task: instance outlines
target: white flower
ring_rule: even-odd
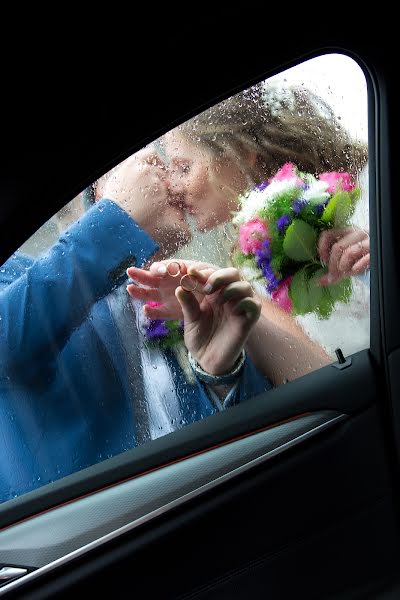
[[[253,190],[248,195],[240,197],[241,209],[233,218],[233,224],[240,225],[247,222],[256,216],[259,211],[268,207],[270,201],[281,194],[299,187],[296,183],[296,178],[292,178],[279,181],[274,181],[263,190]]]
[[[309,188],[302,193],[301,197],[306,200],[314,204],[321,204],[330,198],[330,194],[326,191],[329,186],[327,182],[323,181],[319,181],[315,180],[310,186]]]
[[[265,207],[265,190],[254,190],[246,196],[242,196],[239,198],[241,205],[241,210],[235,215],[233,219],[233,224],[240,225],[250,220],[255,216],[257,212]]]
[[[284,193],[291,191],[296,188],[300,189],[298,188],[296,176],[292,178],[279,181],[274,181],[265,189],[265,193],[268,201]]]

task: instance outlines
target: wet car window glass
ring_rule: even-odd
[[[366,81],[361,69],[351,58],[337,54],[317,57],[231,97],[171,131],[111,170],[45,223],[0,269],[1,381],[1,418],[4,443],[1,455],[0,499],[1,503],[207,417],[335,361],[337,347],[347,356],[369,346],[369,245]]]

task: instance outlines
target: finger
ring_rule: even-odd
[[[206,283],[206,282],[210,276],[215,270],[214,268],[198,269],[198,268],[194,266],[190,266],[188,269],[188,274],[194,277],[202,284]]]
[[[247,320],[251,325],[255,323],[259,318],[261,313],[261,302],[254,298],[245,298],[240,300],[235,306],[232,311],[234,315],[245,315]]]
[[[201,313],[200,307],[198,302],[194,294],[185,290],[180,286],[175,290],[175,295],[178,300],[181,306],[185,323],[190,323],[199,320]]]
[[[228,285],[223,289],[223,291],[218,298],[218,303],[222,304],[229,301],[235,300],[236,301],[248,297],[250,298],[253,297],[253,290],[250,284],[246,281],[239,281]]]
[[[161,301],[161,295],[158,289],[154,288],[147,288],[139,287],[133,284],[129,284],[127,287],[127,290],[130,296],[133,298],[149,302],[149,301],[153,301],[157,302]]]
[[[132,266],[127,269],[127,274],[129,278],[138,283],[151,287],[158,287],[160,283],[160,276],[156,276],[149,271]]]
[[[357,262],[353,265],[352,269],[352,273],[355,274],[360,274],[366,271],[370,266],[370,255],[369,253],[364,256]]]
[[[352,230],[345,235],[340,238],[340,244],[345,248],[356,244],[360,244],[364,247],[369,248],[369,235],[363,230]]]
[[[331,249],[334,243],[343,236],[348,229],[334,229],[323,231],[320,236],[318,242],[318,252],[321,259],[325,264],[328,264]]]
[[[335,277],[329,273],[320,277],[319,282],[320,286],[331,285],[335,283],[338,283],[342,277]]]
[[[338,279],[340,277],[339,266],[340,260],[345,249],[345,245],[342,245],[342,240],[338,240],[340,241],[334,243],[331,249],[330,255],[328,263],[328,273],[330,277],[331,282]]]
[[[333,229],[322,232],[318,241],[318,249],[322,262],[326,264],[328,263],[332,247],[335,243],[340,241],[340,244],[345,247],[364,239],[368,234],[363,230],[359,229],[355,229],[352,227]]]
[[[219,269],[211,274],[208,279],[203,289],[205,294],[212,294],[221,287],[237,281],[241,280],[239,272],[236,268],[230,267],[227,268]]]
[[[343,253],[339,261],[338,270],[339,275],[345,275],[350,273],[354,264],[358,262],[367,252],[363,247],[361,242],[357,243],[359,244],[354,244],[346,248]]]
[[[369,234],[363,230],[345,229],[347,230],[336,230],[341,232],[348,231],[331,246],[329,253],[328,266],[328,274],[321,277],[320,282],[321,285],[328,285],[336,283],[350,272],[352,263],[368,251],[369,247]],[[357,253],[359,248],[360,254]]]
[[[370,267],[370,254],[357,248],[352,255],[345,256],[346,252],[344,253],[340,262],[339,274],[335,275],[328,273],[322,276],[319,281],[319,285],[330,285],[335,284],[342,280],[346,276],[364,273]],[[361,258],[357,259],[357,255],[361,252]]]
[[[155,262],[151,265],[149,270],[152,275],[163,278],[169,276],[171,276],[167,266],[171,263],[179,263],[179,271],[176,264],[173,265],[177,271],[178,275],[183,275],[187,273],[187,268],[185,262],[177,260],[167,260],[165,261]]]
[[[190,266],[188,270],[188,274],[201,284],[196,288],[196,294],[205,294],[204,285],[208,280],[209,276],[216,270],[213,268],[209,268],[200,270]]]
[[[151,319],[164,319],[168,320],[175,319],[179,318],[174,310],[173,316],[170,309],[164,305],[159,306],[155,307],[145,304],[143,309],[145,316]],[[182,316],[180,318],[183,318],[183,314]]]

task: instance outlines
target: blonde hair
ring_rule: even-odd
[[[241,166],[254,183],[258,183],[269,178],[286,162],[294,162],[301,170],[316,174],[326,171],[348,171],[356,175],[367,162],[367,146],[353,141],[334,115],[332,108],[318,96],[302,87],[294,86],[283,88],[274,84],[264,84],[260,83],[214,106],[176,128],[188,139],[207,148],[217,157],[241,162]],[[243,159],[251,153],[257,160],[248,163]]]

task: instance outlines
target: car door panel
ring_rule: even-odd
[[[73,572],[77,590],[87,591],[97,584],[107,594],[122,598],[134,581],[135,592],[140,596],[150,589],[157,598],[230,598],[246,598],[250,588],[255,598],[276,594],[284,598],[296,594],[318,599],[323,591],[332,594],[364,584],[367,571],[369,580],[377,585],[393,574],[397,566],[398,527],[393,502],[393,491],[379,425],[380,418],[376,408],[372,407],[276,457],[237,474],[234,478],[160,514],[103,543],[101,561],[96,546],[47,570],[38,577],[10,584],[8,594],[29,593],[29,597],[50,597],[52,588]],[[157,563],[157,578],[150,574]],[[75,591],[68,586],[68,594]]]
[[[45,488],[32,492],[14,500],[8,509],[7,502],[2,509],[2,523],[4,527],[57,505],[152,470],[194,454],[303,414],[321,411],[335,411],[340,414],[353,414],[370,405],[377,399],[377,382],[371,367],[373,363],[369,351],[365,350],[351,356],[351,366],[343,370],[337,369],[338,364],[328,366],[232,408],[202,421],[197,422],[171,435],[165,436],[94,466],[55,482]],[[349,398],[348,390],[355,386],[359,392]]]

